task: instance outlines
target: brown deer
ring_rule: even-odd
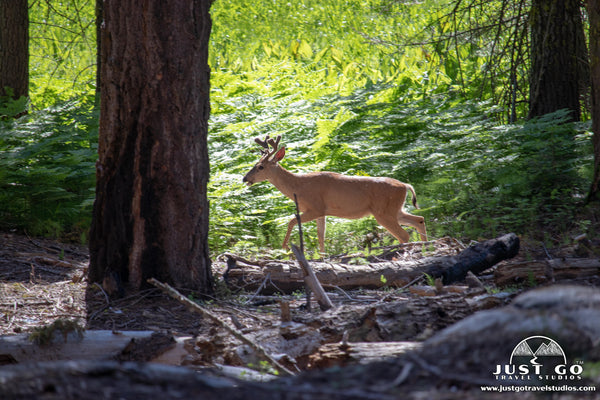
[[[317,220],[317,229],[320,251],[324,254],[325,217],[329,215],[349,219],[358,219],[372,214],[378,223],[385,228],[402,243],[409,241],[409,235],[399,224],[408,225],[417,229],[423,241],[427,240],[424,217],[412,215],[404,211],[404,205],[408,189],[412,194],[412,203],[418,209],[414,188],[410,185],[391,178],[379,177],[349,176],[331,172],[316,172],[301,174],[289,172],[278,164],[285,155],[285,147],[279,148],[280,136],[274,139],[268,137],[264,140],[254,139],[263,149],[262,156],[255,166],[242,179],[248,186],[267,180],[292,201],[296,194],[302,222]],[[296,218],[291,218],[283,244],[283,249],[288,249],[287,245],[293,228],[297,223]]]

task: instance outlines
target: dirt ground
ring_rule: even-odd
[[[0,233],[0,335],[7,335],[25,332],[31,332],[34,328],[50,324],[58,318],[69,319],[77,319],[88,329],[127,330],[167,330],[186,335],[197,334],[201,323],[197,315],[190,313],[186,308],[162,293],[159,289],[150,289],[110,302],[98,285],[88,285],[85,277],[89,260],[88,251],[86,247],[8,233]]]

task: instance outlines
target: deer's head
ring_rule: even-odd
[[[281,135],[278,135],[276,139],[272,139],[267,135],[264,141],[256,137],[255,142],[263,148],[261,151],[262,155],[260,159],[256,164],[243,178],[243,182],[250,186],[255,183],[261,182],[265,180],[268,180],[277,164],[285,155],[285,147],[278,148],[281,139]]]

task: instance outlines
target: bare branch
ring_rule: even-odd
[[[199,313],[204,317],[208,319],[222,327],[235,337],[251,347],[279,371],[288,375],[295,375],[293,372],[282,365],[269,354],[263,347],[249,339],[243,334],[223,321],[223,319],[209,311],[205,308],[185,297],[169,285],[158,281],[152,277],[147,282],[159,288],[164,292],[184,305],[188,307],[193,311]]]

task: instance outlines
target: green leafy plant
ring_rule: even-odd
[[[249,362],[248,367],[257,371],[261,373],[262,374],[279,375],[279,371],[274,368],[273,367],[269,362],[264,360],[259,360],[258,364],[250,363]]]
[[[453,236],[461,238],[489,237],[508,230],[550,240],[553,232],[566,231],[588,188],[592,172],[591,135],[588,124],[567,123],[562,111],[531,121],[503,125],[507,111],[484,99],[497,99],[498,95],[486,81],[505,82],[509,76],[491,75],[486,64],[491,51],[484,35],[458,41],[452,51],[440,42],[397,47],[402,38],[424,38],[431,33],[450,33],[454,26],[444,21],[448,4],[431,0],[420,2],[391,2],[384,0],[329,2],[302,0],[294,2],[218,0],[210,7],[214,24],[210,40],[211,90],[211,114],[208,143],[211,163],[209,187],[210,213],[210,247],[213,254],[229,251],[255,256],[284,257],[286,252],[279,250],[287,223],[294,213],[294,204],[266,183],[246,188],[241,179],[258,159],[253,137],[281,134],[288,153],[282,164],[294,172],[328,170],[353,175],[389,176],[414,185],[422,209],[409,212],[425,216],[430,237]],[[31,31],[31,100],[3,102],[0,124],[0,229],[17,229],[40,235],[67,236],[85,242],[94,198],[98,110],[94,104],[96,48],[94,2],[69,0],[62,2],[33,2],[30,7]],[[327,251],[333,254],[366,248],[365,236],[376,231],[381,245],[394,242],[371,218],[353,221],[328,218]],[[316,227],[310,223],[303,226],[308,249],[316,247]],[[505,70],[507,60],[498,60],[497,74]],[[11,118],[28,108],[29,113],[17,119]]]
[[[73,336],[77,339],[82,339],[84,335],[85,329],[79,322],[79,320],[71,320],[59,318],[52,322],[52,323],[45,326],[34,328],[28,338],[31,342],[41,346],[47,346],[57,340],[61,340],[66,343],[69,335]]]
[[[84,98],[78,101],[65,102],[43,110],[32,112],[18,119],[11,119],[0,122],[0,229],[26,229],[30,234],[60,236],[68,232],[76,235],[77,239],[85,241],[91,218],[91,209],[94,199],[95,177],[95,161],[97,157],[97,113],[92,99]]]
[[[29,12],[30,26],[30,43],[29,47],[30,69],[29,77],[30,81],[29,90],[33,105],[37,109],[50,107],[77,97],[92,94],[95,89],[96,61],[96,28],[95,2],[91,0],[67,0],[62,2],[39,1],[30,2]]]
[[[424,272],[424,277],[428,286],[430,286],[434,287],[435,285],[435,279],[432,275],[425,273]]]

